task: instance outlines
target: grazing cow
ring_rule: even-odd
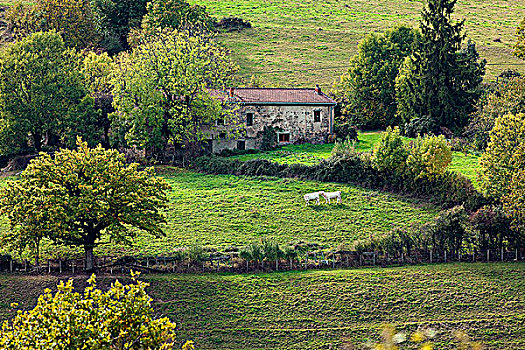
[[[317,205],[318,203],[319,205],[319,196],[324,194],[323,190],[318,192],[309,193],[305,195],[304,194],[304,198],[307,206],[309,205],[309,201],[311,200],[315,200]]]
[[[321,191],[320,194],[322,196],[325,198],[325,203],[326,203],[330,204],[330,200],[333,199],[337,199],[337,204],[341,204],[342,202],[341,195],[341,191],[331,192],[325,192]]]

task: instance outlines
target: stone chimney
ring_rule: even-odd
[[[317,84],[316,83],[315,92],[319,95],[323,94],[322,93],[320,86]]]

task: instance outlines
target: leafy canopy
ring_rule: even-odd
[[[207,12],[205,6],[195,5],[191,5],[187,2],[183,0],[151,0],[147,5],[147,14],[143,17],[142,24],[143,29],[150,32],[157,28],[187,29],[196,28],[207,30],[213,30],[214,22]]]
[[[476,113],[472,116],[468,126],[465,128],[465,133],[478,149],[483,150],[487,147],[490,137],[489,135],[495,124],[496,119],[509,113],[514,114],[525,113],[525,78],[516,77],[504,81],[498,85],[496,89],[480,99]]]
[[[340,81],[335,84],[336,94],[340,100],[344,101],[343,113],[349,123],[359,127],[374,128],[398,125],[398,121],[395,117],[397,107],[395,100],[395,79],[398,74],[399,68],[403,62],[404,58],[412,53],[416,43],[420,37],[419,31],[405,26],[400,26],[379,34],[373,33],[366,36],[358,45],[358,52],[350,61],[348,72],[343,75]]]
[[[398,126],[393,129],[391,127],[387,127],[386,131],[382,133],[379,141],[374,147],[371,159],[375,167],[380,171],[397,172],[401,173],[404,171],[405,165],[408,155],[408,151],[406,148],[400,135]]]
[[[21,2],[16,3],[9,11],[8,18],[12,26],[16,37],[21,38],[36,32],[53,30],[62,35],[66,46],[80,49],[92,47],[96,46],[100,40],[95,28],[94,18],[88,1],[82,0],[37,0],[31,5],[25,5]]]
[[[155,177],[152,169],[138,170],[138,164],[125,165],[124,156],[115,150],[106,150],[99,146],[92,149],[78,138],[76,150],[61,149],[53,156],[41,152],[39,159],[34,159],[21,175],[21,180],[9,181],[0,196],[0,213],[7,214],[11,230],[16,232],[16,236],[22,237],[21,243],[34,242],[44,237],[58,243],[83,246],[86,254],[87,264],[86,268],[91,270],[93,261],[93,248],[104,233],[112,240],[128,242],[140,230],[156,235],[164,234],[160,224],[166,221],[161,210],[166,207],[167,200],[166,193],[170,186],[162,179]]]
[[[407,169],[414,175],[416,179],[425,177],[430,178],[444,174],[448,166],[452,160],[452,153],[451,149],[443,135],[437,136],[429,136],[423,137],[419,136],[416,140],[411,143],[409,154],[406,161]]]
[[[222,109],[222,102],[212,96],[210,88],[223,88],[229,84],[233,73],[234,67],[226,51],[222,48],[210,37],[204,34],[195,35],[171,30],[164,30],[148,37],[129,54],[122,54],[118,59],[118,69],[113,80],[114,105],[116,112],[111,116],[115,144],[137,147],[159,154],[168,144],[186,144],[204,139],[206,135],[203,125],[214,125],[217,120],[234,115]]]
[[[149,284],[136,280],[137,274],[132,273],[132,284],[123,285],[117,280],[107,292],[97,288],[94,274],[87,281],[88,285],[82,293],[74,291],[72,278],[66,282],[61,281],[57,286],[57,292],[52,294],[50,289],[46,289],[38,299],[37,305],[29,311],[19,311],[17,316],[11,321],[4,321],[0,338],[0,348],[7,350],[26,349],[31,350],[102,349],[152,349],[165,350],[174,348],[175,332],[176,325],[167,318],[154,318],[150,298],[145,289]],[[192,343],[187,343],[185,349],[193,349]]]
[[[94,144],[98,133],[96,124],[97,114],[94,108],[94,102],[83,85],[83,79],[79,69],[80,57],[74,50],[67,49],[60,35],[53,31],[48,32],[38,32],[10,45],[6,48],[0,61],[0,129],[0,153],[11,154],[30,150],[41,151],[44,145],[51,149],[61,146],[73,146],[77,135],[82,135],[90,144]]]
[[[415,118],[428,117],[432,122],[424,132],[432,132],[439,131],[439,127],[446,127],[453,130],[459,129],[465,126],[468,120],[468,114],[472,112],[477,95],[476,89],[481,82],[485,71],[485,61],[480,61],[474,43],[469,41],[463,49],[462,44],[465,38],[463,31],[464,21],[453,23],[451,17],[457,0],[427,0],[423,10],[420,25],[422,39],[413,55],[407,58],[397,78],[396,85],[396,94],[398,106],[397,117],[406,124]]]

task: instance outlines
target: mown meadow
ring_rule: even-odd
[[[433,207],[390,194],[372,191],[345,184],[325,183],[287,179],[205,175],[175,168],[169,175],[163,175],[172,188],[169,192],[169,205],[167,213],[166,237],[158,238],[140,233],[130,246],[114,242],[97,247],[97,254],[147,256],[168,255],[177,249],[197,244],[222,249],[232,246],[241,247],[265,237],[274,239],[281,244],[301,241],[320,244],[324,249],[334,249],[341,245],[350,246],[357,239],[387,234],[393,227],[407,227],[412,224],[430,221],[438,213],[438,209]],[[323,189],[329,191],[343,191],[343,205],[311,205],[306,207],[302,196],[306,193]],[[54,255],[68,255],[71,249],[48,247],[44,242],[43,253]],[[6,222],[3,218],[1,228],[6,230]]]
[[[394,324],[398,330],[408,332],[430,327],[438,331],[436,339],[438,349],[452,348],[454,330],[466,331],[473,339],[481,342],[489,349],[523,349],[525,345],[525,263],[509,263],[473,264],[463,263],[389,268],[371,268],[347,270],[326,270],[260,274],[144,275],[140,278],[150,283],[149,292],[153,298],[154,308],[159,315],[166,315],[178,324],[177,339],[180,344],[189,339],[194,340],[198,349],[319,349],[340,348],[343,343],[352,344],[361,349],[367,340],[379,341],[382,325]],[[14,311],[8,306],[13,301],[19,302],[22,309],[32,307],[43,288],[53,286],[59,278],[52,276],[14,276],[0,275],[0,320],[12,316]],[[101,277],[101,285],[108,285],[115,277]],[[84,277],[76,276],[79,286]]]
[[[253,28],[237,32],[219,34],[219,38],[231,50],[240,67],[240,73],[247,78],[255,74],[266,84],[311,87],[318,83],[327,88],[345,71],[349,60],[356,52],[359,41],[372,32],[381,32],[400,23],[417,26],[423,2],[402,0],[323,0],[281,0],[277,1],[257,0],[190,0],[196,4],[205,5],[210,13],[219,19],[225,17],[236,16],[252,23]],[[488,61],[486,79],[492,80],[505,69],[513,69],[524,72],[523,61],[512,55],[512,47],[515,42],[516,27],[525,15],[525,0],[513,1],[461,0],[457,3],[454,19],[464,19],[467,36],[476,42],[480,56]]]

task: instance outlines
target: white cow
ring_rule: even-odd
[[[326,203],[330,204],[330,200],[333,199],[337,199],[337,204],[341,204],[342,202],[341,195],[341,191],[331,192],[324,192],[322,191],[318,193],[325,198]]]
[[[323,191],[319,191],[317,192],[309,193],[305,195],[304,196],[305,201],[307,206],[309,205],[309,201],[311,200],[315,200],[317,205],[318,203],[319,205],[319,196],[324,194],[324,192]]]

